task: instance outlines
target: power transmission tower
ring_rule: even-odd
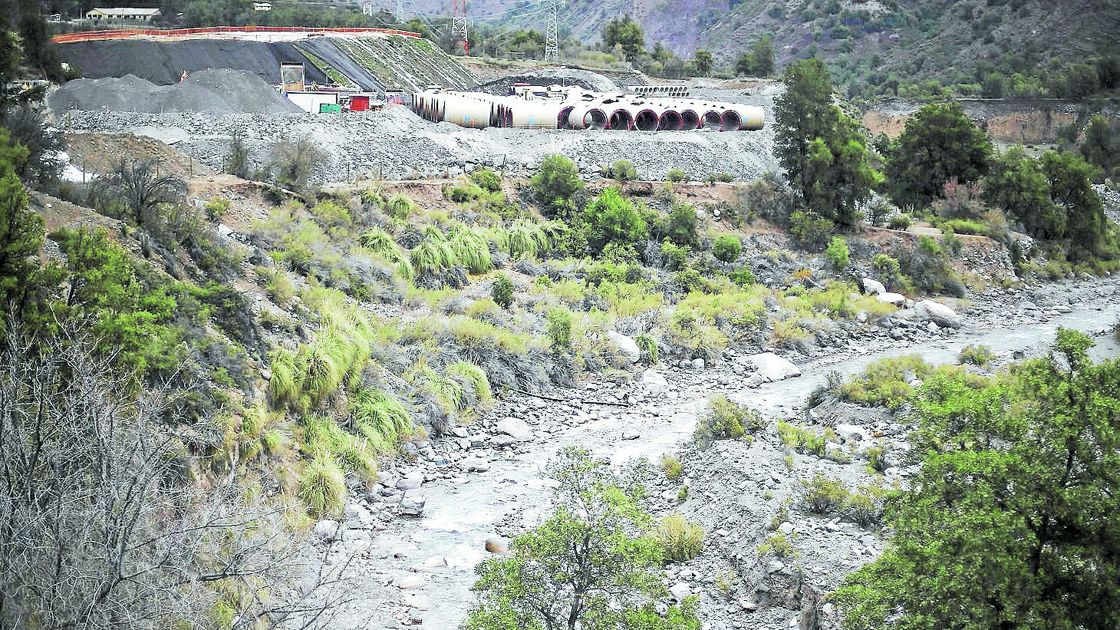
[[[558,63],[559,59],[558,24],[558,17],[560,0],[548,0],[552,3],[548,13],[548,20],[546,30],[546,38],[544,54],[544,58],[545,62]]]
[[[463,53],[469,57],[468,24],[466,10],[466,0],[453,0],[452,13],[451,36],[453,43],[457,36],[461,37]]]
[[[403,8],[403,0],[396,0],[395,7],[395,14],[394,12],[395,19],[398,23],[403,24],[405,20]]]

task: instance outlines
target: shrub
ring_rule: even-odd
[[[870,406],[883,405],[895,410],[899,407],[911,396],[912,388],[903,378],[908,375],[923,380],[929,377],[935,369],[916,354],[899,357],[890,357],[878,360],[868,365],[860,375],[841,385],[840,390],[841,398],[857,404]]]
[[[995,358],[995,354],[989,346],[969,344],[962,349],[959,354],[959,362],[963,364],[969,364],[982,367],[986,366]]]
[[[309,211],[321,224],[329,228],[333,228],[346,227],[352,225],[352,218],[348,209],[330,200],[324,200],[312,206]]]
[[[655,364],[659,362],[659,351],[657,343],[652,337],[643,334],[638,336],[635,340],[636,344],[641,352],[643,357],[647,359],[648,363]]]
[[[679,514],[672,514],[662,518],[655,532],[655,536],[662,548],[665,559],[669,562],[682,562],[691,560],[697,556],[703,548],[704,530],[700,524],[689,521],[683,516]]]
[[[770,554],[783,558],[792,556],[794,552],[792,544],[787,536],[780,532],[774,532],[766,538],[764,542],[759,545],[758,552],[761,557]]]
[[[843,272],[847,267],[849,263],[849,249],[846,240],[839,236],[834,236],[830,242],[825,252],[826,257],[837,272]]]
[[[665,177],[667,181],[674,182],[682,182],[687,180],[687,176],[681,169],[672,168],[667,172]]]
[[[608,243],[634,244],[646,238],[648,231],[646,223],[630,201],[622,196],[617,188],[607,188],[584,209],[584,219],[587,225],[589,246],[597,253],[601,252]]]
[[[725,172],[716,172],[709,174],[708,179],[709,184],[720,183],[730,183],[735,180],[734,176]]]
[[[309,137],[303,137],[294,142],[287,141],[277,144],[273,150],[273,156],[268,168],[276,185],[303,195],[308,195],[313,192],[311,183],[320,173],[328,157]]]
[[[790,214],[790,233],[794,240],[802,247],[811,251],[818,251],[824,247],[832,235],[834,227],[833,222],[812,212],[796,211]]]
[[[690,250],[687,246],[679,246],[668,240],[665,240],[660,247],[660,251],[662,258],[664,267],[671,271],[680,271],[686,267]]]
[[[757,282],[752,270],[748,267],[741,267],[741,268],[734,270],[728,274],[729,279],[737,285],[741,287],[745,287],[753,285]]]
[[[956,234],[975,235],[988,235],[990,229],[986,224],[979,221],[960,219],[953,219],[939,222],[939,228],[946,231],[951,231]]]
[[[938,292],[962,297],[965,292],[964,287],[951,265],[948,255],[937,240],[925,235],[919,237],[916,245],[913,250],[905,254],[901,263],[912,283],[919,289],[926,292]]]
[[[660,467],[668,480],[675,481],[681,478],[683,474],[683,466],[678,458],[668,455],[663,455],[660,461]]]
[[[731,263],[737,260],[740,254],[741,248],[741,243],[739,237],[728,234],[717,237],[713,245],[713,254],[717,259],[727,263]]]
[[[638,178],[637,170],[634,164],[628,160],[618,160],[601,169],[603,176],[614,179],[620,182],[632,181]]]
[[[826,453],[826,444],[831,440],[835,439],[835,433],[829,428],[824,428],[820,433],[781,421],[776,424],[776,431],[781,442],[786,446],[792,448],[802,453],[809,453],[819,457],[824,457]]]
[[[818,472],[810,481],[801,481],[805,494],[803,499],[807,508],[814,513],[824,515],[835,512],[846,504],[849,494],[843,483],[836,479],[831,479]]]
[[[880,281],[885,285],[888,290],[896,290],[904,288],[909,284],[908,279],[903,275],[899,261],[889,255],[880,253],[875,256],[872,261],[872,267],[876,272]]]
[[[491,296],[495,303],[505,309],[509,309],[513,302],[513,284],[509,277],[504,273],[498,275],[493,284],[491,290]]]
[[[574,208],[573,195],[584,187],[578,169],[572,161],[562,155],[552,155],[545,158],[531,181],[532,187],[538,199],[543,205],[550,216],[558,216],[562,218],[569,218]]]
[[[549,310],[547,316],[547,335],[550,342],[550,346],[553,350],[558,352],[566,350],[571,347],[572,316],[570,311],[564,308],[557,307]]]
[[[407,219],[415,210],[415,206],[412,200],[401,193],[396,193],[386,203],[385,208],[390,217],[400,220]]]
[[[726,396],[720,395],[711,400],[707,411],[699,420],[694,433],[694,441],[702,447],[706,447],[716,440],[741,438],[747,433],[757,431],[763,424],[761,416],[757,412],[732,402]]]
[[[886,449],[881,446],[872,446],[865,449],[865,455],[868,460],[868,464],[869,468],[882,474],[888,466],[887,464]]]
[[[484,371],[478,366],[465,361],[458,361],[447,367],[446,374],[450,377],[455,378],[465,385],[469,385],[473,391],[477,402],[486,405],[493,401],[493,396],[489,381]]]
[[[532,222],[520,221],[499,233],[498,237],[498,243],[501,248],[509,253],[513,259],[525,258],[537,258],[552,248],[552,240],[541,225]]]
[[[467,229],[457,229],[452,235],[448,242],[454,256],[456,263],[465,267],[472,273],[476,274],[485,273],[493,268],[493,264],[488,243],[485,237],[478,233]]]
[[[471,173],[470,178],[473,183],[483,190],[492,193],[500,192],[502,188],[502,180],[500,176],[492,170],[488,168],[482,168]]]
[[[215,223],[220,221],[227,213],[230,207],[230,199],[225,197],[215,197],[206,202],[204,209],[208,220]]]
[[[409,413],[400,401],[381,390],[369,389],[361,389],[355,397],[352,409],[355,426],[360,434],[368,440],[371,448],[378,452],[388,452],[394,449],[400,440],[413,432],[414,426]]]
[[[371,253],[397,266],[399,274],[407,279],[414,275],[414,270],[409,258],[388,232],[376,227],[371,227],[359,237],[359,243]]]
[[[437,276],[459,264],[455,251],[442,235],[431,233],[421,243],[410,252],[410,261],[415,273],[419,277],[430,275]]]
[[[316,518],[333,516],[341,514],[347,491],[343,473],[339,465],[324,455],[319,455],[305,466],[299,481],[299,496],[306,506],[310,514]]]
[[[878,524],[882,519],[884,508],[884,492],[881,487],[867,485],[849,493],[844,502],[843,509],[845,516],[862,527],[869,527]]]
[[[909,228],[912,222],[911,217],[907,214],[896,214],[889,219],[888,224],[888,228],[895,230],[905,230]]]
[[[485,194],[481,188],[472,182],[469,182],[464,185],[458,185],[444,188],[444,193],[447,199],[456,203],[467,203],[478,199]]]
[[[669,213],[657,221],[655,232],[660,239],[668,239],[679,245],[693,247],[698,244],[697,228],[699,220],[695,209],[692,205],[681,202],[674,202]]]

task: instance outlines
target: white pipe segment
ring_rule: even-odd
[[[739,115],[741,121],[740,130],[759,130],[763,128],[764,122],[764,112],[763,108],[755,106],[739,105],[738,104],[731,106]]]
[[[583,129],[600,130],[605,128],[608,122],[607,115],[598,103],[582,103],[576,106],[570,111],[568,120],[569,124],[572,129]]]

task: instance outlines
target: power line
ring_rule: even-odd
[[[546,39],[544,57],[544,62],[559,63],[558,19],[559,11],[559,4],[560,0],[550,0],[551,6],[548,15],[546,30]]]

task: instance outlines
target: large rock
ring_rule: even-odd
[[[396,482],[396,488],[400,490],[414,490],[420,488],[424,480],[423,472],[419,470],[414,470]]]
[[[338,539],[341,535],[341,530],[339,522],[333,520],[325,519],[317,522],[313,529],[314,535],[325,542],[330,542]]]
[[[691,590],[688,584],[682,582],[678,582],[672,586],[669,590],[674,599],[679,602],[684,600],[687,597],[691,595]]]
[[[426,504],[426,498],[420,496],[408,495],[402,497],[398,507],[400,514],[406,516],[419,517],[423,514]]]
[[[922,300],[915,305],[915,311],[918,316],[936,323],[939,327],[948,328],[959,328],[962,324],[960,317],[953,309],[940,303],[929,300]]]
[[[403,576],[396,581],[397,588],[404,590],[422,588],[427,583],[423,576],[416,573],[410,573],[410,574]]]
[[[615,345],[632,363],[636,363],[640,360],[641,352],[635,340],[627,336],[612,330],[607,333],[608,337]]]
[[[497,536],[493,536],[485,539],[485,551],[496,554],[502,554],[507,553],[508,549],[509,541],[503,537]]]
[[[798,376],[802,373],[792,362],[773,353],[768,352],[749,356],[746,360],[754,364],[757,368],[756,375],[762,378],[764,382],[774,382]]]
[[[528,441],[532,440],[533,436],[532,430],[526,422],[520,419],[512,417],[506,417],[496,423],[496,431],[500,434],[508,435],[515,440],[520,441]]]
[[[883,292],[876,295],[876,299],[882,302],[891,304],[897,306],[901,306],[906,302],[906,298],[902,294],[891,292]]]
[[[862,284],[865,292],[869,294],[881,295],[887,291],[884,285],[878,281],[870,278],[862,278]]]
[[[656,395],[664,394],[668,389],[668,383],[666,378],[660,373],[651,368],[644,371],[641,378],[641,385],[642,389],[651,394]]]
[[[485,472],[489,470],[490,464],[487,460],[481,457],[470,457],[463,459],[461,466],[469,472]]]

